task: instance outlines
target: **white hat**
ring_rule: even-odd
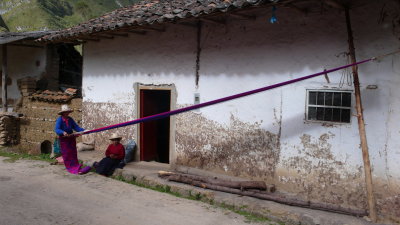
[[[109,140],[117,139],[121,139],[123,138],[116,133],[113,133],[111,137],[110,136]]]
[[[69,106],[67,105],[62,105],[61,107],[61,111],[58,112],[59,116],[60,115],[65,112],[73,112],[73,109],[69,108]]]

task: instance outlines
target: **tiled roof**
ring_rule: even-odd
[[[36,31],[32,32],[0,32],[0,44],[5,44],[18,41],[27,40],[33,40],[42,37],[51,33],[51,31]]]
[[[42,91],[38,91],[34,93],[29,96],[29,99],[39,101],[51,102],[60,103],[64,103],[68,102],[72,99],[76,97],[76,93],[77,91],[78,90],[69,88],[64,92],[58,91],[52,91],[48,90]]]
[[[85,22],[73,27],[56,32],[41,38],[40,41],[54,41],[66,39],[72,39],[100,32],[115,30],[127,27],[152,25],[157,23],[160,24],[167,22],[171,22],[186,18],[195,17],[199,17],[221,12],[226,12],[247,7],[269,4],[279,1],[277,0],[153,0],[149,1],[142,1],[136,4],[123,8],[118,9],[102,16]],[[288,1],[286,0],[278,0],[281,2]]]

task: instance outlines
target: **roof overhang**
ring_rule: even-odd
[[[38,40],[40,42],[51,42],[56,43],[60,42],[77,44],[89,41],[99,41],[102,39],[111,39],[115,36],[127,36],[131,33],[142,35],[149,31],[165,31],[165,24],[185,24],[195,26],[197,22],[202,21],[210,23],[224,24],[223,16],[229,16],[244,19],[256,19],[250,10],[264,10],[273,6],[288,8],[292,8],[306,14],[310,12],[309,7],[317,8],[320,10],[322,6],[333,9],[342,9],[356,5],[365,4],[366,0],[211,0],[188,0],[184,1],[180,0],[153,0],[151,1],[142,1],[133,5],[115,10],[100,17],[89,20],[76,26],[49,34]]]
[[[34,31],[32,32],[6,32],[0,33],[0,45],[6,44],[19,43],[23,41],[32,41],[42,37],[46,35],[48,35],[52,33],[52,31]]]

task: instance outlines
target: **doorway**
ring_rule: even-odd
[[[169,163],[170,129],[170,117],[146,122],[140,124],[140,161],[154,161],[162,163]],[[141,118],[169,111],[171,107],[171,90],[152,90],[140,89],[140,116]]]

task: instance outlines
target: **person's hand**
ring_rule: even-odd
[[[70,135],[68,133],[64,131],[63,134],[63,136],[68,137]]]
[[[110,154],[110,158],[113,159],[115,158],[115,155],[114,154]]]

